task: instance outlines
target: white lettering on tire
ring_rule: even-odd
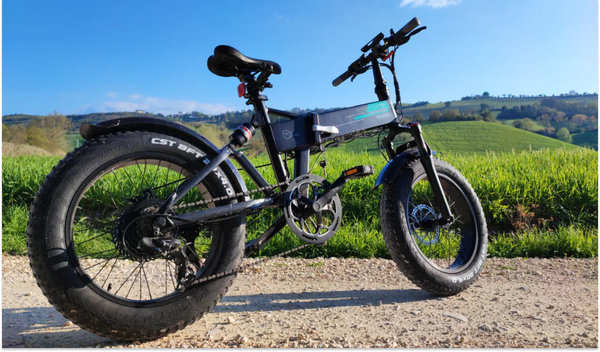
[[[221,171],[216,170],[212,172],[214,172],[221,182],[224,187],[226,191],[227,195],[231,196],[235,193],[229,183],[228,179],[220,172]],[[151,138],[151,144],[163,145],[172,147],[178,142],[167,139],[160,138]],[[196,150],[181,143],[177,144],[177,149],[192,154],[196,156],[196,158],[201,158],[202,154]],[[205,158],[203,161],[205,164],[209,164],[209,160]]]

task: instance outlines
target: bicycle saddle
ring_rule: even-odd
[[[281,69],[280,65],[272,61],[262,60],[251,58],[244,55],[234,48],[229,46],[221,45],[215,48],[214,55],[209,56],[207,64],[210,71],[216,75],[226,77],[237,76],[244,71],[267,71],[274,74],[281,74]]]

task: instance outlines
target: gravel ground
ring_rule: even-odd
[[[122,342],[100,337],[80,329],[68,321],[52,308],[37,286],[29,268],[26,257],[3,255],[2,264],[2,347],[326,347],[598,347],[598,259],[575,260],[569,259],[488,259],[481,279],[465,292],[453,297],[437,298],[416,287],[400,274],[392,261],[380,259],[277,259],[239,275],[230,291],[212,312],[188,328],[159,340],[140,343]]]

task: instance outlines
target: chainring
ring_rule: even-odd
[[[327,189],[328,183],[325,179],[317,175],[309,174],[297,177],[287,186],[284,196],[284,216],[290,229],[301,239],[307,243],[318,244],[323,244],[336,233],[340,226],[341,222],[342,208],[340,199],[337,194],[322,208],[317,212],[312,211],[312,207],[309,203],[316,200]]]

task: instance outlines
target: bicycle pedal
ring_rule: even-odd
[[[346,180],[352,179],[357,179],[365,177],[374,174],[374,169],[372,165],[360,165],[344,171],[343,170],[342,175]]]

